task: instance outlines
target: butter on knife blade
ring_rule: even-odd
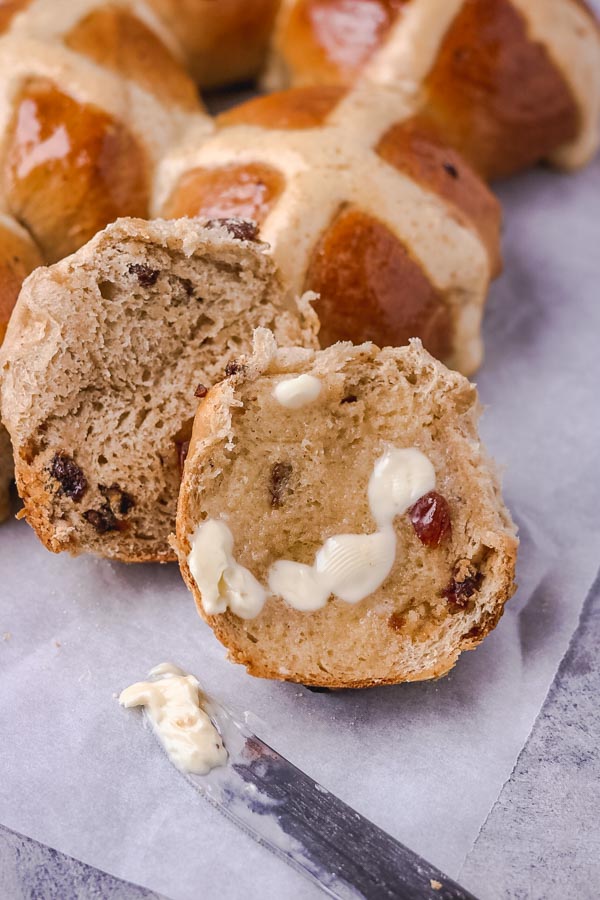
[[[166,663],[151,670],[148,681],[135,684],[121,693],[119,701],[124,707],[143,705],[154,732],[171,760],[194,788],[245,831],[330,895],[341,900],[364,897],[370,900],[415,900],[428,897],[443,900],[474,900],[473,896],[434,867],[355,811],[278,754],[233,717],[224,707],[204,697],[195,678],[172,664]]]

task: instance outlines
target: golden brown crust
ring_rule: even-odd
[[[101,65],[138,84],[153,94],[163,103],[173,103],[185,109],[192,111],[200,108],[199,98],[194,84],[181,65],[158,37],[135,16],[121,8],[108,6],[99,8],[91,12],[74,26],[64,39],[66,45],[75,51],[89,57]]]
[[[0,34],[6,31],[10,26],[15,15],[30,6],[31,0],[3,0],[0,4]]]
[[[39,252],[33,243],[25,237],[11,228],[0,223],[0,344],[2,344],[10,316],[17,299],[22,283],[27,275],[42,262]]]
[[[256,75],[263,63],[274,19],[280,0],[149,0],[151,4],[177,39],[187,60],[190,71],[197,82],[204,87],[212,87],[244,81]]]
[[[161,212],[167,218],[176,218],[184,216],[204,216],[208,218],[223,218],[238,217],[252,220],[261,225],[284,189],[284,177],[271,166],[260,163],[250,163],[243,165],[230,165],[208,169],[196,168],[185,173],[178,182]]]
[[[373,340],[380,345],[399,345],[418,335],[429,349],[453,367],[471,375],[482,361],[481,314],[490,280],[500,269],[500,206],[491,193],[455,151],[447,151],[432,134],[428,123],[414,117],[412,103],[398,110],[395,96],[365,85],[349,95],[339,89],[295,89],[251,102],[230,114],[235,124],[221,129],[198,147],[176,149],[161,168],[162,215],[240,215],[255,218],[276,262],[296,295],[308,290],[322,294],[315,307],[322,320],[321,341],[323,347],[340,340]],[[326,114],[325,126],[288,131],[276,126],[302,124],[313,126]],[[279,179],[268,177],[275,168]],[[258,123],[254,129],[242,123]]]
[[[282,30],[277,39],[279,48],[294,73],[294,84],[300,85],[321,84],[341,84],[350,85],[368,60],[384,41],[402,6],[411,0],[354,0],[350,4],[345,0],[300,0],[293,6]]]
[[[319,335],[321,346],[326,347],[340,340],[349,340],[358,343],[369,339],[380,346],[401,346],[413,337],[420,337],[425,347],[438,358],[447,358],[453,343],[453,331],[451,315],[442,297],[396,235],[373,217],[355,208],[341,211],[321,237],[315,248],[306,275],[305,288],[320,294],[313,305],[321,323]]]
[[[358,0],[348,5],[342,0],[289,0],[280,13],[266,83],[275,88],[321,84],[352,86],[362,75],[369,84],[397,89],[401,96],[405,84],[420,94],[422,108],[437,129],[442,143],[453,145],[486,178],[506,176],[545,159],[569,168],[587,163],[597,145],[597,90],[595,85],[599,62],[590,31],[600,32],[596,15],[585,0],[560,0],[555,11],[544,15],[542,0],[528,4],[528,0],[465,0],[440,15],[424,0],[389,3],[376,0]],[[580,9],[589,19],[589,28],[577,13]],[[365,17],[365,26],[360,28],[361,14]]]
[[[220,115],[217,120],[218,126],[227,126],[244,124],[273,129],[298,129],[315,128],[321,125],[335,108],[346,93],[345,89],[337,86],[317,86],[279,92],[254,98]]]
[[[98,108],[78,102],[61,91],[49,80],[35,78],[25,83],[16,101],[13,118],[8,130],[3,167],[3,180],[10,210],[33,234],[47,262],[53,262],[76,250],[108,223],[115,220],[119,215],[144,216],[148,213],[149,187],[148,164],[142,147],[126,127]]]
[[[454,146],[487,178],[506,176],[546,158],[555,149],[575,138],[578,132],[579,116],[575,100],[565,80],[551,59],[545,47],[529,40],[526,22],[509,0],[467,0],[443,40],[434,66],[425,80],[427,112],[445,140]]]
[[[459,218],[475,226],[488,250],[493,277],[501,272],[500,244],[501,207],[497,199],[459,153],[441,142],[425,118],[415,117],[392,126],[382,137],[376,149],[381,157],[419,183],[432,190],[454,206]]]

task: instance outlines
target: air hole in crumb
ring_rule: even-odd
[[[100,465],[106,465],[108,462],[107,458],[102,454],[100,454],[97,459],[97,460]]]
[[[194,286],[191,280],[187,278],[180,278],[180,282],[187,296],[191,297],[194,292]]]
[[[98,282],[98,288],[101,295],[103,299],[109,300],[113,300],[116,294],[117,289],[116,285],[112,282],[108,281]]]

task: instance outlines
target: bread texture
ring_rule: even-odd
[[[230,361],[250,349],[255,326],[271,326],[284,344],[315,345],[316,320],[306,300],[298,302],[284,291],[279,275],[250,223],[232,220],[210,224],[193,220],[149,222],[125,219],[110,225],[77,253],[51,267],[38,269],[24,284],[0,355],[3,417],[13,442],[17,483],[28,521],[51,551],[88,552],[125,561],[168,560],[174,558],[166,539],[174,526],[180,471],[198,399],[206,388],[223,376]]]
[[[241,361],[235,373],[211,389],[197,411],[178,507],[176,545],[183,577],[194,596],[199,612],[229,651],[230,658],[257,676],[335,688],[356,687],[436,678],[451,670],[462,651],[476,647],[501,618],[504,605],[513,593],[517,538],[510,515],[504,506],[495,470],[479,440],[477,426],[480,410],[475,386],[431,357],[417,340],[402,348],[379,350],[374,344],[338,344],[325,350],[277,349],[274,337],[263,330],[257,332],[253,356]],[[351,604],[331,595],[325,606],[313,612],[302,612],[267,591],[266,603],[257,617],[244,620],[228,611],[208,616],[188,559],[197,527],[211,518],[225,521],[233,536],[235,559],[265,586],[271,565],[285,558],[310,565],[323,542],[339,533],[370,534],[377,529],[367,499],[367,486],[376,460],[388,446],[419,449],[435,467],[436,488],[450,512],[444,539],[436,546],[425,544],[408,514],[395,518],[396,557],[388,578],[366,598]],[[302,374],[314,375],[323,385],[318,400],[300,409],[284,409],[273,396],[274,387],[284,379]]]

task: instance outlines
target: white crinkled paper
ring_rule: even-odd
[[[170,764],[137,713],[120,709],[114,695],[162,660],[172,660],[197,675],[207,691],[240,713],[250,710],[250,726],[265,740],[354,807],[455,877],[522,749],[575,627],[600,559],[600,244],[600,163],[573,177],[541,170],[516,179],[500,188],[506,209],[505,274],[493,288],[485,326],[487,357],[478,379],[487,410],[482,429],[490,450],[505,469],[505,496],[521,529],[520,588],[496,631],[443,681],[327,695],[311,693],[301,687],[256,680],[226,661],[224,651],[198,616],[174,566],[127,566],[86,558],[55,557],[45,551],[24,522],[0,527],[0,646],[0,823],[103,869],[181,900],[196,898],[299,898],[319,896],[316,889],[241,832],[200,797]],[[486,898],[486,884],[469,884],[480,897]]]

